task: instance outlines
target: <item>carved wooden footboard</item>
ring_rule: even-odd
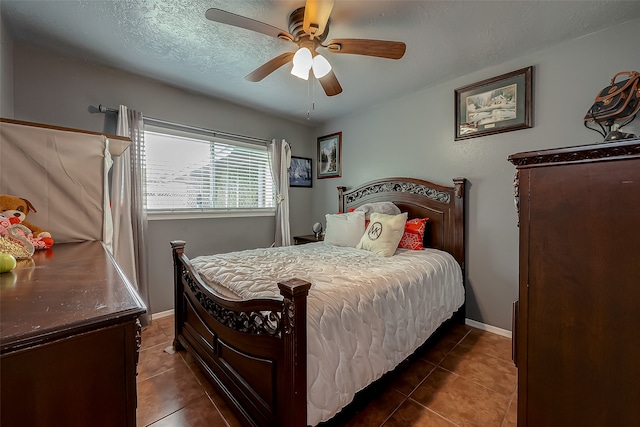
[[[296,279],[277,283],[284,300],[258,299],[246,301],[232,301],[212,293],[199,276],[184,253],[185,241],[172,241],[175,281],[175,322],[176,336],[173,347],[188,349],[213,384],[232,402],[247,425],[306,426],[306,394],[307,342],[306,333],[307,297],[310,283]]]
[[[174,264],[176,349],[186,348],[219,391],[227,398],[244,424],[256,426],[300,427],[307,425],[307,298],[311,283],[296,279],[277,283],[283,299],[230,300],[218,294],[204,283],[184,252],[185,241],[171,241]],[[422,180],[406,178],[388,178],[383,180],[373,181],[348,191],[345,187],[338,187],[339,210],[345,212],[362,204],[389,200],[408,213],[410,218],[429,218],[424,245],[450,252],[461,266],[464,280],[465,250],[465,178],[455,178],[453,187],[446,187]],[[464,321],[464,306],[453,316]]]

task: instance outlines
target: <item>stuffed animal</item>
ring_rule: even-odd
[[[34,237],[30,229],[22,224],[16,222],[15,218],[7,218],[4,214],[0,214],[0,238],[2,238],[5,245],[6,245],[8,241],[24,246],[32,255],[34,250],[45,249],[49,249],[53,244],[53,239],[44,237]]]
[[[5,194],[0,194],[0,214],[7,218],[13,224],[21,224],[26,227],[31,231],[27,237],[33,243],[36,248],[50,248],[54,243],[50,233],[37,226],[25,221],[27,214],[31,211],[36,212],[35,208],[28,200],[14,196]]]
[[[31,231],[23,225],[19,224],[11,224],[10,220],[0,213],[0,253],[10,254],[16,259],[28,259],[34,254],[35,246],[27,236],[33,237]],[[39,242],[43,245],[45,243]]]

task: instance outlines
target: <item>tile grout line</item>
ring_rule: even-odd
[[[448,370],[440,366],[436,366],[436,368],[431,372],[421,381],[420,385],[427,380],[428,377],[438,368],[451,374],[470,382],[483,388],[489,391],[493,394],[501,395],[500,393],[483,385],[471,380],[464,376]],[[448,418],[439,412],[429,407],[414,399],[410,395],[406,398],[409,399],[432,412],[459,427],[459,425]],[[508,412],[509,406],[515,394],[515,389],[508,401],[502,419],[500,426],[504,421]],[[418,386],[411,394],[417,390]]]
[[[206,388],[200,381],[181,353],[178,351],[176,356],[180,358],[181,363],[186,367],[189,373],[194,379],[203,393],[203,396],[193,399],[177,410],[165,416],[146,425],[145,427],[149,427],[158,422],[187,407],[195,401],[205,396],[207,400],[213,407],[214,411],[218,414],[225,424],[226,427],[231,427],[231,424],[225,415],[219,408]],[[161,345],[163,349],[168,345],[172,346],[174,338],[173,330],[173,326],[171,326],[171,334],[158,322],[157,328],[167,337],[167,341],[159,343],[140,349],[140,354],[145,351],[150,350],[157,350]],[[138,382],[137,385],[151,379],[175,370],[175,366],[162,372],[157,373]]]
[[[461,345],[462,340],[453,348],[437,366],[447,372],[457,375],[462,378],[470,382],[480,386],[494,393],[505,396],[505,395],[498,390],[495,390],[485,385],[471,379],[465,376],[452,371],[440,365],[450,354],[458,345],[464,348],[472,348]],[[496,360],[507,363],[513,363],[502,358],[483,352],[479,352],[485,357],[489,357]],[[511,393],[511,394],[515,392],[515,388]]]
[[[151,427],[156,423],[180,411],[186,408],[191,404],[197,400],[202,398],[204,396],[200,396],[194,398],[189,401],[183,406],[168,414],[156,420],[151,423],[146,425],[145,427]],[[208,397],[205,391],[205,396]],[[225,422],[226,424],[226,419]]]
[[[214,403],[209,395],[206,390],[192,371],[184,359],[178,355],[181,359],[187,369],[189,373],[193,378],[203,393],[203,396],[195,397],[186,403],[175,411],[161,418],[146,426],[149,427],[167,417],[176,413],[181,410],[187,408],[191,404],[201,398],[206,397],[209,402],[213,405],[215,409],[227,425],[227,427],[230,427],[228,422],[224,416]],[[171,371],[176,368],[172,368],[161,373],[149,378],[149,379],[163,374]]]
[[[409,399],[413,402],[424,408],[430,412],[445,420],[450,423],[457,427],[460,427],[460,425],[436,411],[424,405],[418,401],[409,397],[409,398],[406,399],[409,400]]]
[[[440,367],[442,370],[454,375],[455,375],[463,379],[481,387],[495,394],[510,398],[509,399],[513,398],[512,397],[511,395],[515,392],[515,389],[507,395],[497,390],[495,390],[485,385],[471,379],[465,376],[447,369],[443,367]]]
[[[470,330],[469,330],[457,341],[451,341],[455,343],[454,347],[450,350],[444,353],[443,357],[439,361],[435,363],[426,359],[423,360],[434,365],[434,367],[423,379],[419,381],[417,385],[413,387],[409,393],[405,396],[405,400],[411,398],[411,396],[426,380],[440,365],[457,345],[469,334]],[[399,407],[391,413],[392,415],[396,412]],[[396,389],[400,393],[404,395],[403,393]],[[413,398],[412,401],[416,401]]]
[[[162,345],[165,347],[166,347],[168,343],[170,346],[172,342],[171,341],[168,341],[156,344],[146,347],[140,349],[140,353],[141,352],[153,349],[158,346]]]
[[[215,409],[228,427],[232,424],[227,420],[227,416],[220,410],[209,392],[204,384],[200,380],[196,374],[195,375],[194,369],[201,369],[197,366],[192,367],[184,358],[182,353],[178,352],[179,355],[192,376],[196,379],[195,380],[203,391],[209,400],[213,405]],[[217,394],[214,386],[212,391]],[[221,398],[223,396],[218,396]]]
[[[427,362],[432,363],[434,367],[408,394],[403,401],[383,422],[380,427],[383,427],[386,422],[393,417],[393,416],[404,403],[409,399],[413,402],[451,423],[458,427],[460,426],[432,409],[411,398],[411,396],[431,375],[440,365],[447,357],[455,347],[459,345],[470,332],[472,330],[468,330],[458,341],[451,341],[455,343],[451,350],[445,352],[442,358],[437,363],[433,363],[427,360]]]
[[[456,347],[460,346],[464,348],[470,348],[461,344],[465,338],[471,334],[471,329],[466,332],[462,338],[455,342],[455,345],[448,351],[447,351],[439,362],[435,364],[435,368],[421,380],[417,386],[410,392],[405,401],[409,399],[433,413],[458,427],[459,425],[443,415],[417,401],[411,397],[414,392],[439,368],[447,372],[479,386],[491,392],[491,393],[504,396],[505,395],[484,385],[470,379],[460,374],[451,371],[440,365],[443,363]],[[515,389],[511,394],[503,415],[502,420],[500,425],[502,425],[508,413],[509,407],[515,394]],[[500,361],[506,361],[505,359],[481,352],[484,356],[489,356]],[[385,421],[386,423],[398,409],[397,407]]]
[[[386,417],[380,425],[379,427],[383,427],[386,422],[393,417],[393,416],[398,410],[409,398],[408,396],[404,396],[403,394],[404,398],[400,404]]]
[[[222,419],[225,423],[227,427],[231,427],[230,423],[228,421],[222,412],[217,406],[210,395],[204,387],[203,388],[203,389],[209,401],[213,406]],[[202,388],[202,385],[198,382],[201,386]]]
[[[514,391],[507,405],[507,407],[504,415],[500,425],[502,427],[504,424],[507,417],[509,413],[509,410],[514,401],[516,397],[517,393]]]

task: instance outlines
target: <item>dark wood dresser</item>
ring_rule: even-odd
[[[518,427],[617,426],[640,425],[640,330],[638,323],[640,311],[640,139],[601,144],[514,154],[508,158],[517,167],[516,194],[519,205],[520,246],[519,259],[519,301],[516,305],[514,332],[515,358],[518,368]]]
[[[5,426],[136,426],[136,367],[140,342],[140,324],[137,318],[146,311],[144,305],[100,241],[75,243],[55,244],[50,251],[36,251],[32,261],[21,261],[13,272],[0,274],[0,395],[0,425]]]

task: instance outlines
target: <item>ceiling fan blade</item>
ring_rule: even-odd
[[[336,77],[332,69],[325,76],[318,79],[325,92],[326,96],[334,96],[339,94],[342,92],[342,88]]]
[[[334,4],[334,0],[308,0],[306,1],[303,25],[303,29],[305,33],[311,36],[311,39],[324,33],[328,21]]]
[[[267,62],[246,76],[245,75],[245,79],[252,82],[259,82],[277,69],[291,61],[294,55],[294,52],[287,52],[278,56]]]
[[[226,24],[250,30],[271,36],[277,38],[293,41],[293,36],[287,32],[278,28],[262,22],[216,8],[211,8],[206,11],[205,16],[209,20]]]
[[[406,50],[406,44],[402,42],[365,39],[334,39],[327,43],[326,47],[331,53],[354,54],[371,56],[397,60],[402,58]]]

